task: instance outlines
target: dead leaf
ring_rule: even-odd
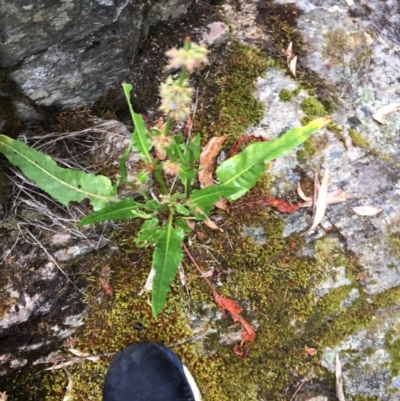
[[[336,396],[339,401],[345,401],[345,399],[343,389],[343,380],[341,364],[338,353],[335,358],[335,364],[336,384]]]
[[[312,198],[305,195],[301,187],[301,185],[299,181],[297,187],[297,192],[300,198],[305,201],[310,201],[311,203],[312,199]]]
[[[193,230],[195,229],[196,223],[195,221],[187,220],[186,219],[186,224]]]
[[[400,103],[394,103],[387,105],[377,110],[372,116],[373,119],[384,125],[386,124],[386,122],[385,117],[388,115],[400,110]]]
[[[198,177],[202,188],[213,185],[213,172],[214,162],[222,146],[225,141],[230,135],[223,135],[225,136],[211,138],[211,139],[203,149],[200,156],[199,169]]]
[[[296,68],[298,56],[294,56],[291,60],[288,65],[289,69],[292,73],[295,78],[296,76]]]
[[[197,231],[196,234],[198,240],[200,241],[204,241],[207,237],[206,233],[203,231]]]
[[[142,295],[144,291],[151,291],[152,289],[153,280],[156,272],[156,271],[153,266],[150,271],[143,289],[139,294],[140,295]]]
[[[334,190],[327,193],[327,197],[326,201],[327,205],[335,204],[344,202],[350,198],[350,196],[338,188]],[[308,207],[312,206],[313,202],[311,201],[305,201],[307,202],[302,203],[300,207]]]
[[[312,226],[301,235],[304,235],[312,230],[319,225],[323,218],[324,217],[327,205],[327,198],[329,179],[329,171],[330,170],[326,169],[323,176],[320,187],[319,186],[318,194],[316,202],[316,206],[314,220]]]
[[[290,42],[286,50],[283,50],[282,48],[282,52],[288,59],[292,58],[293,54],[292,49],[293,44],[294,43]]]
[[[304,349],[305,353],[310,356],[312,356],[316,355],[318,351],[316,349],[308,347],[309,346],[305,346]]]
[[[77,339],[69,337],[69,338],[64,341],[62,345],[64,346],[62,347],[70,348],[74,348],[77,341]]]
[[[72,376],[68,370],[64,369],[68,379],[68,383],[65,394],[62,401],[70,401],[72,398],[73,383]]]
[[[7,392],[0,392],[0,401],[7,401],[8,397],[9,396],[5,393]]]
[[[74,359],[63,362],[59,364],[57,364],[49,368],[44,369],[45,371],[50,370],[52,371],[55,370],[59,369],[76,364],[77,363],[81,362],[82,361],[78,358],[74,358]]]
[[[222,210],[226,210],[228,209],[228,205],[226,199],[223,198],[218,201],[214,203],[214,206]]]
[[[243,328],[242,333],[242,338],[241,342],[234,347],[234,353],[242,357],[243,358],[247,356],[256,338],[256,333],[254,329],[241,315],[242,309],[236,302],[231,299],[220,296],[214,289],[213,293],[214,299],[219,308],[223,311],[227,310],[230,314],[234,322],[240,322]],[[246,342],[250,343],[246,346],[244,345]]]
[[[246,203],[247,206],[252,207],[262,205],[266,205],[274,207],[280,212],[287,213],[292,213],[299,209],[303,205],[300,203],[294,205],[281,199],[277,198],[268,198],[258,201],[250,202]]]
[[[215,271],[215,267],[213,266],[211,266],[209,270],[205,272],[204,271],[201,275],[201,277],[205,278],[206,276],[206,278],[211,277],[213,276]]]
[[[99,357],[90,356],[90,354],[86,353],[83,352],[73,348],[69,348],[68,351],[72,353],[73,355],[78,356],[91,361],[95,362],[99,361]]]
[[[375,207],[369,206],[356,206],[358,207],[353,207],[352,209],[357,215],[364,216],[371,216],[379,214],[382,210],[383,209]]]
[[[216,223],[211,220],[211,219],[208,218],[204,220],[204,223],[210,228],[214,230],[219,230],[220,232],[224,232],[224,230],[218,226],[217,225]]]
[[[99,279],[103,289],[104,293],[108,296],[112,297],[114,292],[113,288],[109,283],[108,281],[111,273],[111,269],[109,264],[106,264],[102,269],[100,274],[100,278]]]

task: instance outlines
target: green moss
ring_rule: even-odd
[[[282,89],[279,94],[279,97],[281,101],[291,101],[293,98],[293,92],[287,89]]]
[[[292,93],[295,97],[296,96],[300,93],[301,89],[300,85],[299,87],[298,87],[292,91]]]
[[[322,54],[323,59],[329,59],[332,64],[337,65],[343,65],[345,62],[344,58],[348,51],[349,46],[351,39],[348,33],[343,29],[339,28],[331,31],[323,35],[325,39],[325,45],[323,49]]]
[[[204,142],[213,136],[219,136],[227,133],[236,134],[241,134],[250,126],[255,124],[261,120],[264,114],[263,104],[257,101],[254,96],[256,78],[265,73],[271,62],[261,51],[241,44],[232,42],[229,48],[222,49],[220,54],[215,55],[208,74],[199,78],[197,83],[202,89],[198,102],[202,107],[198,108],[193,128],[194,131],[200,133]]]
[[[315,119],[315,118],[316,117],[307,115],[305,116],[300,120],[302,125],[304,126],[311,122],[311,121]]]
[[[353,146],[362,147],[368,148],[370,146],[370,142],[364,138],[357,132],[351,129],[349,129],[348,132],[350,137],[352,141]]]
[[[327,114],[324,105],[314,97],[309,97],[305,99],[304,99],[301,105],[302,110],[308,115],[311,116],[321,117]]]
[[[355,401],[380,401],[380,398],[375,396],[370,396],[356,395],[352,395],[352,400]]]
[[[367,356],[372,356],[375,352],[376,351],[375,348],[371,347],[367,347],[363,350],[363,354]]]
[[[338,135],[341,135],[342,133],[342,126],[341,128],[338,124],[331,122],[330,122],[327,127],[328,130]]]
[[[307,141],[303,143],[304,148],[308,155],[311,156],[315,154],[316,150],[311,140],[307,140]]]
[[[397,334],[393,331],[388,331],[385,336],[385,348],[390,354],[390,365],[391,373],[392,377],[398,376],[400,372],[400,339]]]

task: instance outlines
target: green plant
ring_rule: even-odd
[[[205,220],[216,202],[224,197],[230,200],[238,199],[253,187],[264,173],[266,161],[279,157],[305,141],[312,133],[329,123],[329,117],[315,119],[304,127],[291,129],[275,140],[250,145],[241,153],[223,162],[215,171],[219,183],[200,189],[194,189],[201,148],[199,135],[187,139],[181,134],[170,134],[174,121],[184,121],[189,117],[193,89],[189,87],[189,74],[207,60],[205,48],[185,40],[183,49],[170,49],[166,54],[170,57],[169,68],[181,68],[181,73],[176,81],[171,76],[160,86],[161,109],[167,117],[165,122],[148,130],[141,115],[134,112],[130,100],[131,84],[122,84],[135,128],[128,148],[120,161],[121,178],[113,185],[107,177],[94,175],[60,167],[48,156],[18,141],[0,134],[0,151],[30,179],[64,205],[87,198],[95,211],[81,220],[78,225],[92,224],[109,220],[141,218],[144,222],[136,238],[137,247],[154,246],[152,265],[155,272],[152,285],[152,309],[155,316],[159,314],[165,304],[171,282],[174,278],[183,256],[182,243],[191,229],[188,224],[189,220]],[[122,200],[117,197],[118,188],[123,184],[134,187],[133,183],[129,182],[125,163],[133,147],[140,155],[146,167],[135,177],[138,182],[145,182],[149,173],[153,175],[157,185],[152,192],[141,191],[142,201],[127,198]],[[166,179],[168,175],[174,178],[169,186]]]
[[[292,100],[294,96],[293,92],[287,89],[282,89],[279,94],[279,97],[281,101],[290,101]]]

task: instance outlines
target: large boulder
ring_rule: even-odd
[[[95,0],[47,1],[30,3],[23,0],[10,1],[0,0],[0,68],[6,70],[7,74],[0,75],[1,98],[12,100],[18,117],[25,122],[37,121],[41,115],[32,112],[32,106],[45,106],[60,110],[73,110],[82,106],[91,105],[116,84],[128,78],[131,66],[141,38],[146,36],[150,28],[160,22],[175,18],[184,13],[193,0]],[[6,118],[10,119],[10,113],[0,113],[1,125],[6,127]],[[0,102],[2,109],[6,108],[5,102]]]

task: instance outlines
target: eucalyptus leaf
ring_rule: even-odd
[[[99,210],[111,201],[115,201],[114,194],[114,189],[109,179],[105,176],[90,174],[76,170],[59,167],[54,160],[45,154],[36,150],[21,142],[0,134],[0,150],[14,166],[20,168],[24,175],[55,199],[66,206],[72,201],[79,202],[87,198],[90,202],[94,210]]]

